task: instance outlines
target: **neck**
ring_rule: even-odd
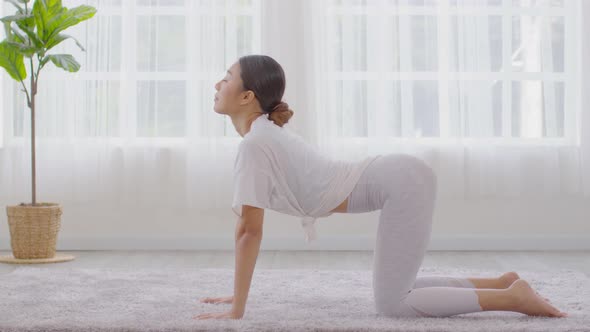
[[[238,133],[243,137],[250,131],[252,122],[258,118],[258,117],[263,115],[265,113],[258,111],[254,112],[244,112],[240,114],[236,115],[232,117],[232,122]]]

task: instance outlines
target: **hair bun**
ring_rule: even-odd
[[[287,103],[282,101],[275,105],[269,113],[269,119],[273,121],[277,125],[281,127],[286,123],[287,123],[294,113],[289,107]]]
[[[285,111],[289,110],[289,105],[285,102],[281,101],[276,106],[275,105],[269,113],[274,112],[281,111]]]

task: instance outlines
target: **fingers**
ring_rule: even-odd
[[[212,314],[203,314],[195,317],[192,318],[195,319],[211,319],[216,317]]]
[[[221,317],[223,315],[216,313],[205,313],[207,314],[202,314],[195,316],[192,317],[195,319],[208,319]]]
[[[218,299],[212,298],[204,298],[206,299],[202,299],[201,302],[205,303],[214,304],[218,303],[219,301]]]
[[[200,300],[200,302],[205,303],[217,304],[224,303],[231,303],[232,301],[231,299],[225,298],[204,298]]]
[[[195,316],[193,316],[193,319],[219,319],[234,318],[231,312],[224,312],[222,313],[212,313],[202,314]]]

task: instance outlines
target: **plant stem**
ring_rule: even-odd
[[[35,139],[35,103],[36,87],[35,74],[33,64],[33,59],[31,56],[30,60],[31,76],[31,100],[30,104],[31,114],[31,149],[32,171],[32,206],[35,206],[36,202],[36,162]]]
[[[21,79],[21,83],[24,89],[27,96],[28,105],[31,111],[31,159],[32,163],[31,167],[32,177],[32,206],[36,206],[36,170],[35,133],[35,96],[37,92],[37,85],[36,74],[34,70],[33,63],[33,58],[31,55],[30,60],[31,75],[30,84],[30,95]],[[28,8],[26,0],[24,3],[25,9],[25,14],[28,14]],[[29,45],[33,44],[29,39]]]
[[[27,100],[27,105],[30,109],[30,105],[31,101],[30,98],[29,93],[25,85],[24,84],[23,80],[20,80],[21,85],[23,86],[23,90],[26,94]]]

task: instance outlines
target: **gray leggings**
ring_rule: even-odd
[[[349,197],[347,213],[360,213],[381,210],[377,233],[377,241],[374,249],[373,270],[373,289],[377,314],[392,317],[441,317],[481,311],[474,285],[467,279],[435,276],[423,277],[416,277],[423,260],[430,237],[437,186],[436,175],[428,165],[418,158],[407,154],[387,154],[379,157],[366,168]]]

